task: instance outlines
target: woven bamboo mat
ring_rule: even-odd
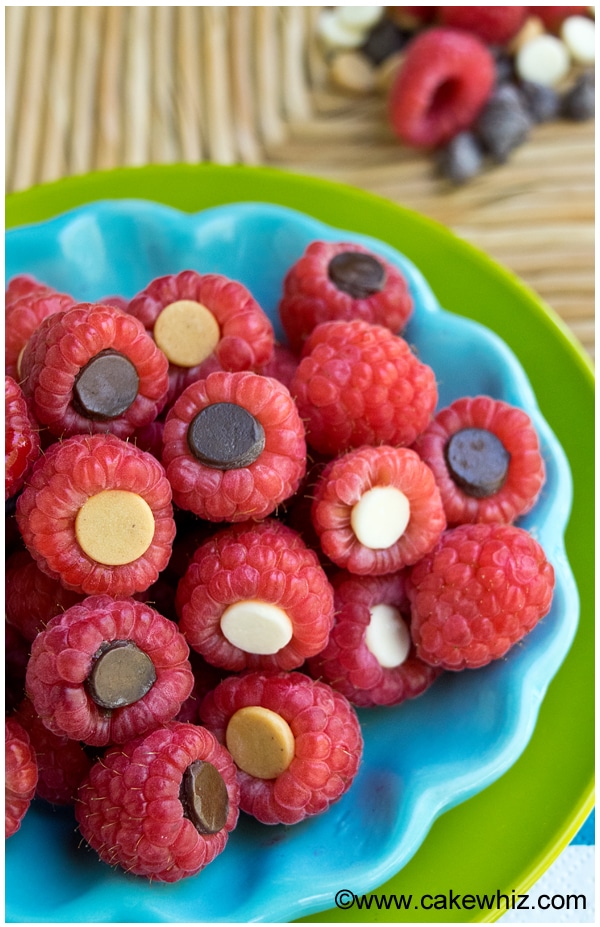
[[[591,356],[594,348],[594,123],[555,123],[537,127],[507,165],[486,172],[464,187],[450,190],[434,173],[431,160],[399,146],[386,123],[384,96],[352,97],[330,87],[323,57],[313,32],[320,7],[42,7],[10,6],[6,10],[6,188],[9,193],[46,181],[93,170],[154,163],[199,162],[265,164],[352,184],[437,219],[518,274],[563,318]]]

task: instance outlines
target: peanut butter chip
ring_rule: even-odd
[[[201,303],[191,300],[180,300],[165,306],[155,322],[153,333],[156,344],[173,364],[187,368],[196,366],[208,358],[214,351],[220,339],[220,328],[212,312]]]
[[[183,776],[179,794],[179,798],[184,810],[184,814],[201,834],[213,834],[218,832],[226,825],[229,809],[229,799],[226,785],[220,773],[211,763],[200,760],[195,760],[185,770]]]
[[[277,713],[261,706],[249,706],[238,710],[231,718],[226,729],[226,745],[236,765],[243,771],[254,777],[262,779],[274,779],[287,769],[295,755],[295,738],[287,722]]]
[[[89,498],[78,511],[75,521],[75,536],[84,553],[97,562],[109,566],[123,565],[135,561],[147,551],[153,539],[155,527],[154,517],[151,508],[143,498],[134,492],[119,490],[105,490]]]

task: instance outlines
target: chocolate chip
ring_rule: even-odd
[[[496,163],[502,163],[506,161],[513,150],[525,142],[530,132],[533,123],[517,88],[511,84],[502,84],[493,94],[475,123],[474,132],[485,149]]]
[[[124,354],[108,349],[100,352],[89,360],[76,377],[73,389],[73,404],[77,412],[87,418],[99,421],[114,419],[123,414],[131,405],[137,397],[139,385],[139,376],[133,363]]]
[[[231,402],[218,402],[206,407],[197,414],[190,424],[187,434],[188,445],[193,455],[208,467],[224,470],[236,469],[249,466],[259,457],[265,447],[265,435],[261,423],[243,407]]]
[[[591,118],[595,115],[595,83],[593,71],[587,71],[580,76],[574,85],[563,97],[561,103],[561,112],[564,117],[576,121],[584,121]]]
[[[480,173],[483,169],[484,157],[481,146],[473,134],[467,130],[458,134],[439,151],[437,157],[438,168],[442,176],[456,184],[464,183]]]
[[[554,120],[558,116],[560,107],[560,99],[559,95],[554,88],[529,81],[522,81],[520,85],[521,94],[528,111],[531,117],[535,123],[542,123]]]
[[[362,47],[362,51],[374,65],[379,65],[389,57],[405,47],[411,37],[411,32],[402,29],[389,19],[384,18],[374,26],[368,35]]]
[[[221,775],[215,767],[207,761],[195,760],[184,771],[180,788],[179,798],[184,810],[184,814],[201,834],[213,834],[218,832],[226,825],[229,809],[229,799],[226,785]]]
[[[378,292],[383,288],[385,280],[385,272],[383,266],[374,256],[360,252],[349,251],[340,253],[333,257],[329,263],[328,270],[328,275],[331,281],[341,290],[356,299],[364,299]]]
[[[451,476],[455,483],[469,495],[476,498],[485,498],[499,491],[506,479],[510,459],[510,455],[498,437],[486,429],[474,428],[466,428],[452,435],[445,448],[445,457]]]
[[[115,640],[103,643],[95,655],[93,666],[86,680],[88,692],[96,704],[103,708],[110,709],[120,708],[135,703],[149,691],[156,680],[156,670],[150,657],[131,640]]]

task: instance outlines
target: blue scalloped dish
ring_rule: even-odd
[[[151,883],[108,867],[80,843],[72,812],[35,801],[18,832],[6,844],[6,917],[12,922],[280,922],[332,907],[335,891],[348,884],[356,894],[371,891],[403,867],[420,846],[437,816],[482,790],[508,770],[524,750],[535,727],[539,706],[575,635],[579,614],[577,588],[565,554],[564,535],[572,500],[571,474],[564,452],[543,417],[522,367],[505,343],[484,326],[444,311],[419,271],[403,255],[378,240],[331,227],[290,209],[259,203],[233,204],[191,214],[141,200],[106,200],[88,205],[43,223],[15,228],[6,235],[6,275],[27,272],[83,301],[117,294],[130,297],[156,276],[186,269],[222,273],[245,284],[270,316],[281,338],[276,309],[285,273],[313,239],[358,241],[400,267],[409,281],[416,309],[404,335],[438,376],[440,408],[462,395],[488,394],[526,409],[537,428],[547,468],[547,481],[539,502],[519,523],[540,541],[557,574],[552,611],[506,658],[480,670],[444,675],[422,697],[396,707],[359,711],[365,738],[364,762],[351,790],[325,814],[291,827],[267,827],[243,816],[224,853],[197,876],[173,885]]]

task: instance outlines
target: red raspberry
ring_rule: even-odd
[[[574,7],[556,6],[547,7],[543,6],[529,7],[531,15],[535,16],[541,19],[547,30],[553,33],[558,33],[562,24],[567,17],[574,16],[589,16],[589,7],[585,6]]]
[[[21,274],[13,277],[8,283],[5,293],[5,308],[7,309],[17,302],[25,298],[47,294],[54,292],[53,288],[46,284],[37,280],[36,278],[29,274]]]
[[[248,290],[240,283],[219,274],[200,274],[192,270],[186,270],[176,274],[156,278],[130,301],[128,311],[142,322],[148,332],[152,335],[169,359],[169,407],[188,385],[216,370],[238,371],[257,368],[269,361],[273,351],[274,335],[270,320]],[[179,332],[183,333],[183,353],[180,343]]]
[[[6,561],[5,578],[5,608],[6,620],[19,631],[30,644],[38,633],[45,628],[49,620],[81,600],[82,594],[68,590],[56,579],[50,577],[39,568],[36,562],[27,550],[14,551]]]
[[[495,78],[494,60],[486,46],[475,36],[460,30],[443,27],[434,27],[417,35],[407,46],[404,59],[395,78],[389,97],[389,117],[393,130],[406,144],[417,147],[433,147],[441,145],[472,125],[483,108],[493,89]]]
[[[258,368],[256,372],[264,376],[272,377],[278,380],[282,383],[289,389],[294,374],[297,368],[299,361],[298,357],[286,346],[275,342],[272,359]]]
[[[306,658],[319,652],[326,644],[333,621],[333,592],[314,552],[307,547],[297,533],[274,519],[269,519],[261,523],[245,523],[221,531],[197,550],[185,575],[178,585],[176,603],[180,627],[189,644],[211,664],[233,671],[265,669],[289,670],[300,666]]]
[[[241,676],[231,676],[221,682],[203,701],[199,712],[203,722],[230,751],[237,766],[240,789],[240,809],[252,815],[264,824],[294,824],[309,816],[324,812],[349,789],[360,765],[363,747],[362,733],[356,713],[345,697],[327,685],[298,672],[266,674],[251,672]]]
[[[102,595],[91,596],[50,621],[33,643],[26,678],[27,692],[40,718],[52,733],[99,746],[124,742],[174,718],[193,687],[193,677],[188,659],[189,649],[175,622],[165,618],[149,606],[130,598],[115,599]]]
[[[304,476],[306,464],[306,446],[303,426],[297,409],[286,387],[277,380],[248,372],[229,373],[220,371],[187,387],[168,414],[163,435],[164,447],[162,459],[173,490],[173,499],[178,506],[207,520],[236,522],[266,517],[295,492]]]
[[[413,564],[434,547],[446,525],[441,499],[432,472],[411,449],[384,447],[377,448],[365,447],[349,453],[331,462],[325,469],[316,487],[312,510],[312,520],[324,553],[336,564],[354,574],[367,575],[381,575],[394,572],[409,564]]]
[[[192,650],[189,655],[189,659],[194,679],[192,691],[173,720],[182,722],[199,723],[198,716],[200,704],[208,692],[215,688],[218,683],[229,674],[225,671],[210,665],[196,652]]]
[[[68,589],[86,594],[103,593],[126,595],[145,590],[155,581],[168,562],[175,533],[170,486],[160,463],[131,444],[111,435],[77,435],[54,445],[35,464],[28,484],[17,502],[17,521],[24,541],[41,570],[62,583]]]
[[[396,334],[403,329],[413,310],[413,302],[406,279],[397,267],[360,245],[355,243],[313,241],[307,248],[304,254],[288,271],[284,279],[283,293],[279,306],[279,314],[291,348],[299,353],[306,338],[319,323],[337,320],[347,321],[358,319],[386,327]]]
[[[26,396],[31,397],[36,418],[58,437],[81,433],[109,432],[124,439],[155,419],[165,404],[168,385],[168,362],[137,319],[112,307],[98,304],[82,303],[46,318],[33,333],[23,354],[21,366]]]
[[[19,382],[21,378],[20,361],[21,355],[30,337],[44,319],[50,315],[68,309],[76,302],[70,295],[57,292],[26,274],[12,279],[6,291],[5,314],[5,373]]]
[[[410,631],[410,609],[405,587],[405,572],[401,571],[384,577],[356,577],[342,570],[332,578],[335,594],[335,623],[327,647],[315,657],[309,659],[308,664],[312,676],[325,682],[341,693],[353,704],[359,707],[370,707],[378,705],[395,705],[421,694],[434,682],[440,671],[418,659]]]
[[[26,698],[18,708],[15,717],[27,732],[36,755],[38,767],[38,779],[35,793],[37,797],[56,805],[70,805],[74,802],[78,786],[88,772],[92,764],[82,744],[68,737],[54,734],[47,728],[39,717],[30,700]]]
[[[363,445],[410,445],[429,423],[437,402],[437,388],[433,370],[418,360],[405,340],[381,326],[356,320],[349,322],[333,322],[320,324],[307,339],[303,357],[292,383],[291,390],[306,427],[307,443],[321,454],[335,455]]]
[[[537,433],[530,418],[524,411],[505,402],[486,396],[460,398],[438,413],[433,421],[412,446],[433,472],[440,491],[448,525],[453,526],[468,522],[496,522],[509,523],[532,508],[538,498],[545,480],[545,466],[540,450]]]
[[[126,872],[163,882],[175,882],[199,872],[224,850],[230,832],[235,828],[239,813],[239,795],[235,767],[229,755],[209,731],[195,725],[173,722],[150,733],[108,750],[79,787],[76,816],[82,836],[106,864],[121,866]]]
[[[36,756],[27,733],[19,722],[12,718],[5,718],[5,839],[11,836],[18,830],[34,796],[38,777]]]
[[[5,501],[16,494],[23,486],[34,462],[40,456],[40,445],[39,432],[29,411],[27,402],[20,387],[11,376],[5,376]]]
[[[446,532],[434,550],[412,568],[407,589],[411,603],[412,631],[418,654],[425,662],[451,670],[480,667],[505,655],[511,647],[525,636],[550,609],[554,584],[554,572],[541,547],[528,532],[513,525],[477,524],[461,525]]]
[[[504,6],[500,7],[488,6],[483,7],[475,6],[458,7],[454,6],[441,6],[438,10],[438,16],[441,23],[445,26],[470,32],[489,45],[504,45],[518,33],[529,14],[529,8],[524,6]]]

